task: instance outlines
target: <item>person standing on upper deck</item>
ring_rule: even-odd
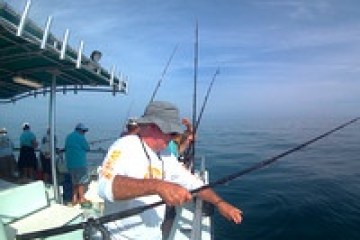
[[[19,169],[21,173],[21,177],[24,178],[34,179],[34,173],[37,167],[37,159],[35,154],[35,150],[38,146],[38,142],[37,142],[35,134],[30,130],[30,124],[28,123],[24,123],[23,126],[23,132],[20,137],[20,153],[18,165]]]
[[[72,178],[73,190],[72,204],[75,205],[89,202],[85,198],[85,187],[89,182],[89,177],[87,167],[87,163],[86,154],[90,149],[89,145],[85,137],[85,133],[89,130],[84,124],[80,123],[76,125],[76,126],[73,132],[69,134],[66,138],[65,145],[65,157],[68,169]]]

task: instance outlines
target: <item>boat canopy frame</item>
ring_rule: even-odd
[[[52,20],[51,15],[48,19],[43,30],[27,17],[32,0],[27,0],[23,13],[21,15],[17,13],[4,1],[0,0],[0,104],[11,103],[30,96],[46,95],[49,92],[49,114],[48,118],[50,131],[50,136],[51,156],[54,190],[54,195],[57,202],[61,202],[57,177],[55,157],[55,102],[56,92],[62,92],[73,91],[76,95],[77,91],[109,92],[114,95],[118,93],[127,94],[128,90],[128,77],[124,77],[121,72],[119,78],[116,73],[116,68],[113,66],[110,72],[103,68],[95,59],[87,57],[83,54],[84,42],[81,40],[77,52],[68,45],[69,31],[67,28],[62,40],[57,39],[50,31]]]
[[[50,31],[53,17],[49,17],[43,29],[38,26],[31,20],[27,18],[29,8],[32,1],[28,0],[22,15],[18,14],[6,3],[0,0],[0,103],[5,103],[14,102],[20,99],[31,96],[37,96],[49,92],[52,85],[52,79],[55,74],[56,78],[56,92],[63,92],[72,91],[76,93],[79,91],[91,91],[119,93],[127,94],[127,77],[123,77],[123,73],[115,74],[116,68],[113,66],[110,72],[103,68],[99,64],[83,54],[84,42],[81,41],[77,50],[75,50],[68,45],[69,31],[67,28],[62,39],[57,39]]]

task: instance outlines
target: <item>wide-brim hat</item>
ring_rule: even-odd
[[[137,124],[144,124],[153,123],[157,125],[163,133],[167,134],[172,133],[180,133],[184,132],[182,131],[179,115],[179,111],[177,107],[171,103],[163,101],[153,101],[147,106],[144,115],[137,120]]]

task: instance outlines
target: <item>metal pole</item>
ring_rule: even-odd
[[[50,94],[49,115],[50,136],[51,154],[51,164],[53,183],[54,196],[55,200],[57,203],[61,203],[61,201],[59,191],[59,186],[57,181],[56,160],[55,162],[56,158],[55,152],[56,154],[55,143],[55,110],[56,104],[55,105],[56,92],[56,76],[54,73],[52,77],[52,82]]]
[[[197,106],[197,85],[198,65],[198,22],[196,22],[195,37],[194,56],[194,83],[193,90],[193,112],[192,121],[193,127],[195,127],[197,116],[197,110],[196,112]],[[192,147],[191,150],[192,150],[190,158],[190,168],[192,173],[194,173],[195,163],[195,154],[196,156],[195,149],[196,139],[194,139],[192,143]],[[197,132],[192,133],[195,135],[196,133]]]

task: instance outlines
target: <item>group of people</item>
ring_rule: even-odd
[[[192,173],[178,158],[190,145],[195,138],[191,123],[186,119],[180,120],[179,111],[174,104],[163,101],[152,101],[146,108],[144,115],[136,119],[131,119],[126,123],[127,130],[110,146],[101,166],[98,171],[98,194],[105,201],[104,215],[150,204],[162,200],[166,203],[135,215],[108,223],[106,227],[114,239],[166,239],[167,235],[162,234],[162,224],[165,217],[165,209],[180,205],[190,201],[194,198],[190,191],[203,186],[204,182]],[[90,148],[84,134],[89,130],[84,124],[80,123],[75,126],[74,131],[67,136],[64,149],[67,166],[72,182],[72,204],[86,203],[85,194],[86,186],[89,182],[87,167],[86,153]],[[34,149],[38,146],[35,135],[31,132],[29,124],[24,124],[23,129],[24,131],[20,138],[21,148],[20,152],[19,165],[24,175],[31,175],[35,159]],[[204,188],[195,195],[214,205],[222,216],[235,223],[242,223],[242,211],[229,203],[218,195],[210,188]],[[48,159],[49,148],[43,147],[41,158]]]
[[[25,181],[37,179],[41,179],[48,183],[52,182],[51,147],[51,143],[50,128],[47,129],[46,133],[41,139],[40,145],[35,134],[31,131],[30,123],[24,123],[22,126],[23,131],[20,136],[20,144],[19,157],[17,162],[13,153],[14,149],[14,144],[8,136],[5,128],[0,129],[0,177],[9,180],[15,180],[17,171],[21,181]],[[61,150],[55,147],[56,152],[65,152],[66,166],[71,177],[71,184],[72,204],[88,202],[84,197],[85,191],[85,186],[89,180],[87,169],[86,154],[90,149],[89,145],[84,135],[89,130],[83,123],[78,123],[73,132],[68,135],[65,142],[65,148]],[[38,159],[36,152],[39,147],[39,155],[40,163]],[[57,139],[54,136],[54,147],[57,143]],[[36,173],[40,171],[40,176]]]
[[[37,159],[35,154],[35,150],[38,146],[38,142],[36,140],[36,136],[30,131],[30,127],[29,123],[24,123],[22,127],[23,131],[20,137],[20,152],[18,161],[16,161],[14,153],[14,145],[12,140],[8,136],[6,128],[2,128],[0,131],[0,176],[6,179],[11,180],[15,178],[18,174],[22,178],[34,178],[35,176],[34,172],[37,167]]]
[[[46,135],[41,139],[40,154],[39,153],[40,163],[39,165],[36,154],[36,150],[39,146],[36,136],[31,130],[29,122],[22,125],[23,132],[20,136],[20,149],[18,161],[16,161],[14,153],[14,145],[12,141],[7,134],[6,128],[2,128],[0,131],[1,142],[0,147],[1,157],[0,164],[5,165],[5,166],[0,168],[2,175],[11,180],[18,176],[22,179],[35,179],[39,177],[36,172],[39,168],[43,174],[43,180],[47,182],[51,182],[50,149],[50,132],[48,128]]]

